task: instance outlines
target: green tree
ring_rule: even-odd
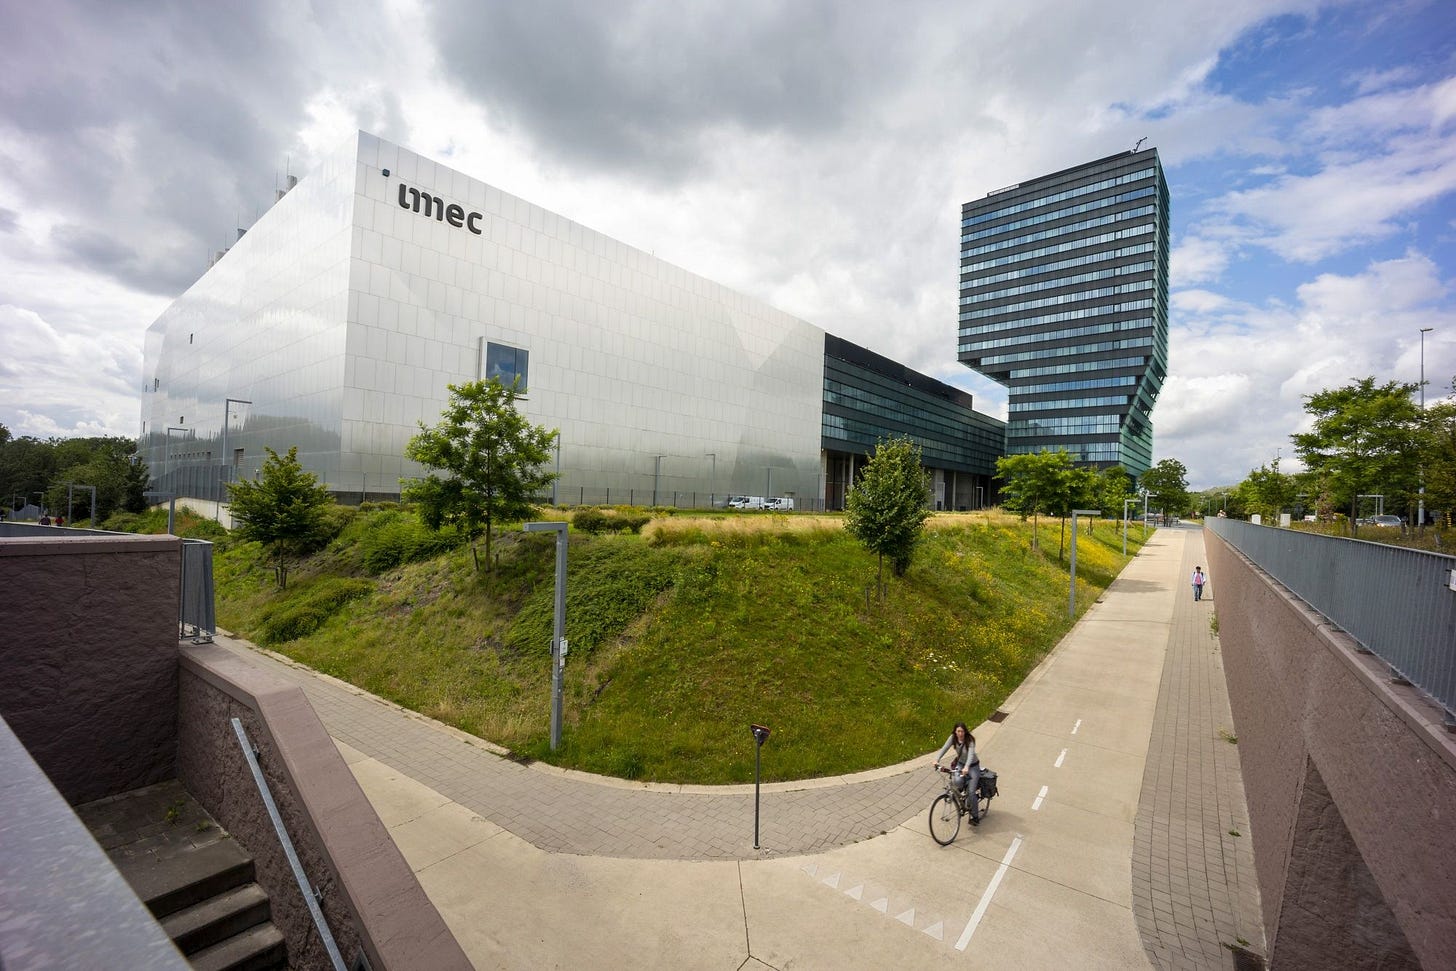
[[[1141,484],[1149,493],[1150,501],[1161,509],[1165,515],[1185,515],[1192,501],[1188,489],[1186,466],[1176,459],[1168,458],[1158,462],[1144,473]]]
[[[1279,458],[1252,471],[1236,489],[1242,506],[1250,512],[1259,514],[1266,519],[1277,520],[1279,513],[1295,503],[1296,489],[1293,477],[1279,472]]]
[[[1104,517],[1116,519],[1121,518],[1125,501],[1133,496],[1131,478],[1121,465],[1112,465],[1098,474],[1095,492],[1095,503],[1102,511]]]
[[[493,525],[527,517],[535,506],[537,496],[557,475],[546,468],[557,431],[533,425],[514,407],[519,394],[514,384],[508,386],[494,379],[449,386],[450,400],[439,424],[429,429],[423,423],[406,448],[406,457],[438,473],[407,482],[401,498],[418,504],[423,522],[435,531],[450,524],[468,539],[476,571],[480,569],[475,540],[484,534],[488,567],[492,562],[491,550]]]
[[[1030,517],[1033,522],[1032,549],[1039,549],[1038,514],[1042,512],[1054,512],[1066,506],[1064,502],[1068,476],[1073,469],[1071,456],[1064,450],[1005,456],[997,460],[997,475],[1003,482],[1000,492],[1002,505],[1008,509],[1021,513],[1023,519]]]
[[[1297,454],[1312,473],[1328,482],[1334,501],[1349,508],[1352,532],[1359,512],[1360,495],[1385,495],[1387,507],[1402,508],[1415,493],[1419,484],[1421,411],[1412,398],[1419,385],[1391,381],[1377,386],[1373,377],[1366,377],[1346,386],[1305,396],[1305,411],[1314,419],[1311,432],[1291,435]]]
[[[903,576],[911,563],[914,547],[929,515],[930,489],[929,477],[921,466],[921,449],[907,438],[893,438],[880,441],[846,500],[846,529],[879,558],[879,585],[883,590],[883,561],[888,555],[895,576]]]
[[[1423,480],[1426,488],[1425,500],[1428,510],[1444,510],[1448,519],[1456,509],[1456,392],[1451,397],[1428,408],[1422,419],[1421,448]]]
[[[280,588],[286,588],[290,558],[304,554],[329,540],[329,520],[325,509],[335,502],[327,489],[319,484],[315,475],[304,470],[298,460],[296,445],[282,458],[271,448],[266,449],[268,456],[256,481],[242,481],[228,484],[230,510],[235,529],[245,538],[271,547],[274,560],[275,580]]]

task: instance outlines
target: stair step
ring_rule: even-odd
[[[194,953],[269,920],[271,913],[270,901],[266,892],[257,883],[249,883],[229,890],[174,913],[160,921],[163,929],[185,956]]]
[[[146,860],[136,859],[121,868],[124,876],[155,917],[160,919],[229,890],[254,881],[254,865],[250,856],[231,840],[221,841]]]
[[[286,950],[283,936],[270,921],[253,927],[239,934],[187,957],[195,971],[269,971],[286,967]]]

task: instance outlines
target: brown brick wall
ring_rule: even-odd
[[[232,727],[231,718],[238,717],[259,753],[260,765],[309,881],[326,889],[321,907],[347,964],[363,948],[374,968],[468,969],[463,952],[422,889],[299,687],[291,686],[213,646],[188,646],[183,649],[179,711],[178,777],[188,789],[254,856],[259,880],[275,903],[275,922],[288,940],[290,966],[302,970],[331,967]]]
[[[0,587],[13,607],[0,618],[0,712],[55,786],[73,805],[169,779],[174,775],[178,644],[177,627],[181,541],[174,537],[69,537],[63,538],[0,538]]]
[[[1391,685],[1379,660],[1356,652],[1356,645],[1211,533],[1205,533],[1211,575],[1216,579],[1219,634],[1239,744],[1273,967],[1456,967],[1456,849],[1456,739],[1443,730],[1440,711],[1415,689]]]

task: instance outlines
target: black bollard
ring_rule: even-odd
[[[760,768],[761,747],[771,734],[768,727],[752,723],[751,730],[756,743],[755,754],[755,828],[753,849],[759,849]]]

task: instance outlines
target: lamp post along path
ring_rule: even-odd
[[[1072,514],[1072,534],[1070,551],[1069,614],[1069,618],[1075,617],[1075,595],[1077,552],[1078,519],[1082,516],[1099,516],[1102,510],[1093,510],[1073,509]]]
[[[556,532],[555,578],[553,632],[551,645],[552,687],[550,734],[550,747],[553,752],[557,750],[560,744],[562,721],[563,670],[568,647],[564,635],[567,570],[567,550],[568,524],[564,522],[529,522],[522,525],[525,532]]]

